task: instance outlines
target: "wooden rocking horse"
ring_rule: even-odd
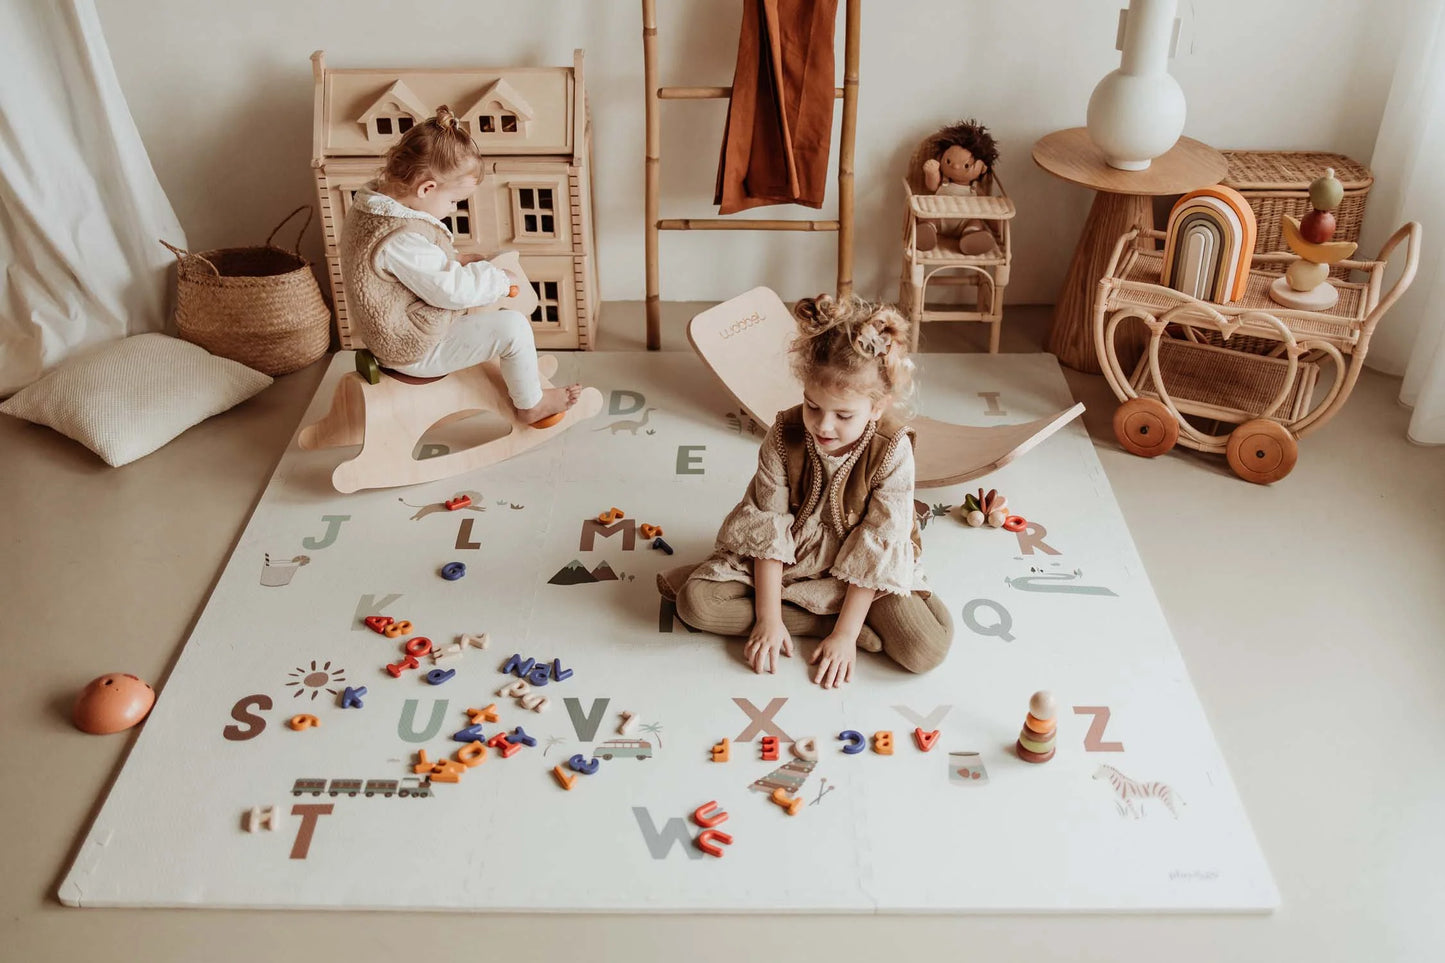
[[[777,294],[768,288],[760,286],[693,317],[687,332],[692,346],[757,423],[770,426],[779,411],[799,403],[802,389],[791,373],[787,361],[789,344],[797,329],[790,313]],[[916,435],[916,488],[935,488],[968,481],[997,470],[1034,447],[1085,411],[1080,403],[1049,416],[1022,424],[983,427],[953,424],[919,416],[909,422]],[[766,358],[777,359],[770,365],[759,363]]]
[[[337,466],[332,475],[332,484],[340,493],[424,483],[491,466],[539,445],[602,411],[603,397],[595,387],[584,388],[574,407],[535,426],[518,421],[497,361],[488,361],[439,378],[418,378],[379,368],[369,351],[357,351],[357,371],[345,374],[335,389],[329,411],[318,421],[302,429],[297,442],[304,451],[361,444],[361,452]],[[512,426],[505,436],[459,451],[424,459],[413,458],[413,451],[429,429],[487,411],[496,413]],[[536,294],[521,272],[514,254],[492,259],[519,278],[520,297],[502,300],[492,308],[508,307],[529,315],[537,305]],[[539,357],[539,372],[543,387],[549,389],[558,364],[555,356]]]

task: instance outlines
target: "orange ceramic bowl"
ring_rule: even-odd
[[[136,676],[123,673],[111,673],[95,679],[82,690],[76,702],[73,715],[75,725],[84,732],[95,734],[106,734],[125,730],[141,722],[151,710],[155,700],[155,691]]]

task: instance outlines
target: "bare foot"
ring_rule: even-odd
[[[560,415],[576,403],[582,389],[580,384],[544,389],[541,401],[534,407],[518,411],[518,418],[526,424],[537,426],[539,422]]]

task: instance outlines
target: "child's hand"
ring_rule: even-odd
[[[519,285],[514,284],[509,287],[508,298],[514,299],[518,297],[520,290]]]
[[[824,688],[837,688],[851,680],[851,676],[856,659],[856,638],[834,633],[823,639],[814,650],[809,662],[819,666],[812,681]]]
[[[792,639],[780,619],[760,620],[755,623],[744,651],[745,659],[756,673],[762,673],[765,665],[767,673],[775,673],[780,651],[783,656],[791,657],[793,650]]]

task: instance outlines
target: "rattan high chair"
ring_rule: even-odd
[[[1374,261],[1340,261],[1335,266],[1364,274],[1363,280],[1327,279],[1339,292],[1338,303],[1323,312],[1289,309],[1269,298],[1269,285],[1298,257],[1290,253],[1254,254],[1244,296],[1224,304],[1200,300],[1161,284],[1163,232],[1137,228],[1119,238],[1106,273],[1099,284],[1094,313],[1095,348],[1104,374],[1121,405],[1112,420],[1116,436],[1126,451],[1150,458],[1181,444],[1204,452],[1224,453],[1232,470],[1245,480],[1263,485],[1284,478],[1296,463],[1299,438],[1323,426],[1344,404],[1357,381],[1375,326],[1413,280],[1419,260],[1420,224],[1410,221],[1393,234]],[[1131,374],[1125,371],[1115,347],[1115,332],[1128,317],[1141,320],[1151,333],[1145,352]],[[1392,254],[1401,241],[1408,241],[1402,273],[1382,298],[1381,291]],[[1332,361],[1335,378],[1320,398],[1322,361]],[[1212,434],[1198,424],[1213,421]]]
[[[1008,283],[1011,260],[1010,223],[1017,211],[993,170],[979,180],[986,192],[971,196],[935,195],[927,190],[923,181],[923,164],[933,157],[933,136],[928,137],[914,152],[904,184],[906,200],[899,306],[912,323],[911,347],[917,350],[922,322],[945,320],[990,323],[989,352],[998,352],[1003,306],[1003,292]],[[980,220],[994,237],[994,247],[981,254],[961,254],[956,237],[939,236],[934,250],[918,250],[917,228],[920,221],[940,222],[959,220]],[[929,288],[934,286],[951,289],[973,289],[974,307],[968,309],[966,300],[956,303],[928,303]]]

